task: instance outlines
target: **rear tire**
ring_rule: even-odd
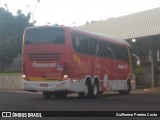
[[[92,90],[91,85],[91,81],[89,80],[87,80],[84,87],[85,87],[83,92],[78,93],[79,98],[83,98],[82,99],[86,98],[90,98],[91,96],[91,88]]]
[[[52,92],[43,91],[43,97],[47,99],[51,99],[52,95]]]
[[[92,87],[92,92],[91,97],[93,98],[97,98],[98,97],[99,89],[99,85],[98,80],[95,80]]]

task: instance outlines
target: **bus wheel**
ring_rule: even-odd
[[[92,87],[92,93],[91,97],[93,98],[97,98],[99,90],[98,80],[95,80]]]
[[[91,95],[91,82],[88,80],[87,80],[84,87],[84,91],[79,93],[78,94],[79,98],[89,98]]]
[[[53,95],[55,98],[62,99],[66,97],[67,96],[67,92],[61,91],[57,91],[59,92],[54,92]]]
[[[129,79],[127,82],[127,90],[123,90],[119,91],[119,94],[124,95],[129,94],[131,90],[131,86],[130,81]]]
[[[43,91],[43,97],[47,99],[50,99],[52,96],[52,92]]]

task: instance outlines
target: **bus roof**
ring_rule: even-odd
[[[93,36],[100,39],[106,40],[107,38],[107,42],[108,41],[118,44],[124,45],[130,47],[131,47],[129,43],[122,39],[117,38],[110,35],[103,34],[101,33],[91,32],[79,29],[80,28],[73,27],[69,27],[61,25],[45,25],[43,26],[37,26],[27,27],[26,29],[38,28],[49,27],[60,27],[64,29],[67,28],[71,30],[72,31],[79,32],[83,34],[90,35],[88,36]]]

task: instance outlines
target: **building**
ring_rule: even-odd
[[[130,43],[130,44],[133,48],[133,52],[139,56],[141,60],[141,63],[142,73],[137,73],[137,83],[143,85],[160,86],[160,35],[160,8],[157,8],[153,9],[136,13],[120,17],[114,18],[112,18],[105,20],[95,22],[95,21],[79,27],[81,29],[86,30],[92,32],[96,32],[111,35],[125,40]]]

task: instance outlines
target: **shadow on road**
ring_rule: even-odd
[[[123,96],[117,93],[108,93],[106,94],[102,94],[100,95],[96,98],[83,98],[85,99],[79,98],[77,94],[69,94],[67,97],[63,98],[57,98],[53,97],[49,99],[47,99],[43,98],[42,94],[41,97],[35,97],[35,100],[44,100],[47,101],[45,100],[50,101],[52,100],[57,101],[61,101],[66,100],[64,101],[69,100],[79,100],[77,101],[82,100],[98,100],[108,98],[112,98],[118,96],[116,97],[121,96]],[[122,95],[125,96],[127,95]]]

